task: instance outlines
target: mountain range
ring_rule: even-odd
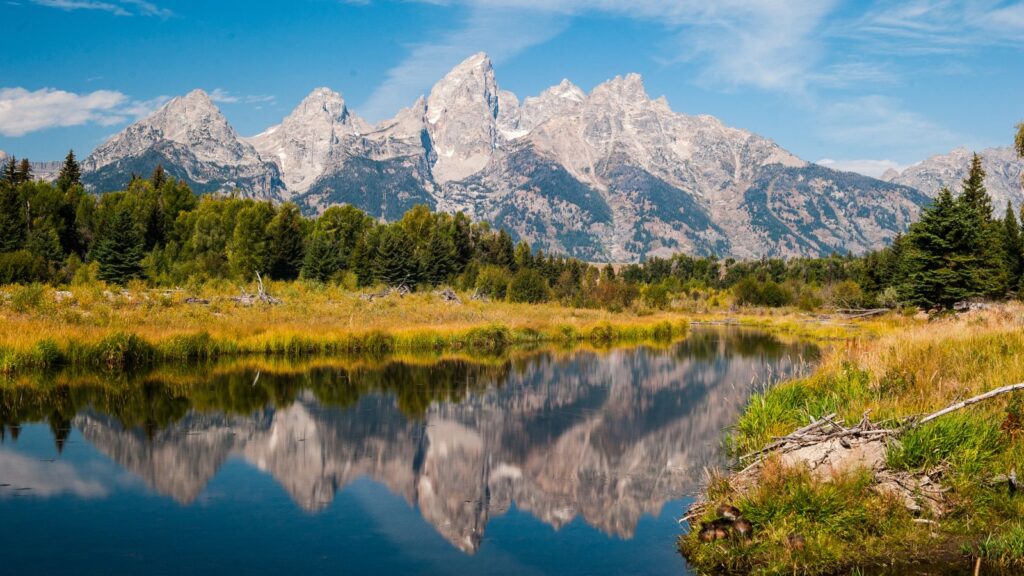
[[[587,93],[567,80],[523,101],[498,86],[490,59],[479,53],[457,65],[424,96],[389,119],[372,125],[351,112],[340,93],[317,87],[282,122],[251,138],[238,135],[205,92],[197,90],[176,99],[109,139],[83,161],[83,182],[94,191],[122,189],[133,174],[147,175],[159,164],[199,192],[235,191],[247,197],[294,202],[311,215],[337,204],[348,203],[389,222],[417,204],[485,220],[542,249],[594,261],[629,261],[681,252],[745,258],[859,253],[881,246],[908,227],[933,194],[933,183],[959,177],[954,156],[935,170],[916,167],[879,179],[830,169],[800,159],[765,137],[726,125],[712,116],[675,113],[664,98],[651,99],[637,74],[611,79]],[[1009,183],[1021,163],[999,157]],[[1021,200],[1020,190],[1006,185],[995,194]]]
[[[958,148],[947,154],[933,156],[900,172],[890,169],[880,177],[886,181],[916,188],[930,197],[935,197],[942,188],[947,187],[955,192],[959,191],[961,182],[967,177],[973,153],[965,148]],[[1024,185],[1021,180],[1024,175],[1024,161],[1018,158],[1015,150],[1009,146],[981,150],[978,154],[982,159],[982,165],[986,173],[985,185],[992,199],[996,214],[1003,215],[1008,201],[1018,210],[1024,205]]]

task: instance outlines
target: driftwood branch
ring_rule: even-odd
[[[945,408],[927,416],[916,422],[915,426],[921,425],[945,415],[962,409],[985,400],[1007,393],[1019,390],[1024,390],[1024,383],[1019,383],[998,388],[951,405]]]
[[[786,437],[778,439],[759,450],[747,454],[740,457],[741,460],[756,456],[773,450],[784,445],[793,437],[799,437],[820,427],[827,424],[834,424],[833,419],[838,415],[835,413],[831,413],[803,427],[796,430]]]

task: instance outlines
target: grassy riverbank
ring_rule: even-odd
[[[367,302],[357,294],[334,288],[314,288],[291,282],[268,286],[282,304],[242,306],[230,299],[238,290],[205,288],[189,293],[138,289],[113,292],[101,286],[73,288],[69,294],[42,287],[10,287],[0,290],[0,374],[58,365],[122,368],[162,361],[189,361],[252,355],[298,356],[460,351],[489,352],[512,346],[544,344],[573,345],[586,342],[597,344],[671,340],[685,334],[687,324],[680,315],[662,312],[611,312],[563,307],[556,304],[521,304],[471,301],[463,294],[463,303],[451,303],[432,293],[392,295]],[[187,303],[189,297],[201,298],[207,303]]]
[[[697,568],[708,571],[768,574],[841,574],[856,567],[952,558],[968,562],[970,557],[981,557],[986,568],[1024,568],[1024,495],[1010,493],[1008,482],[998,480],[1014,471],[1024,472],[1024,393],[994,398],[916,428],[907,426],[888,447],[885,465],[894,472],[928,473],[946,487],[946,510],[940,515],[927,510],[912,515],[901,500],[874,488],[871,473],[853,470],[832,480],[821,480],[801,468],[788,468],[769,458],[754,489],[739,495],[726,477],[713,480],[706,491],[712,512],[718,504],[733,503],[755,526],[751,540],[728,539],[702,544],[694,533],[680,539],[680,548]],[[728,439],[736,455],[753,451],[832,411],[851,426],[868,411],[872,420],[889,427],[998,387],[1024,381],[1024,307],[1011,305],[901,329],[874,339],[855,340],[831,350],[817,373],[808,378],[782,384],[754,397]]]

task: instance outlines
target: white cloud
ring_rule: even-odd
[[[107,496],[108,488],[98,480],[83,478],[78,469],[64,462],[45,462],[0,448],[0,470],[4,470],[3,482],[11,485],[0,489],[0,498],[10,497],[17,495],[42,498],[68,494],[81,498],[97,498]],[[29,490],[16,490],[20,488],[29,488]]]
[[[530,47],[551,39],[566,27],[571,17],[589,14],[606,14],[638,20],[667,30],[675,39],[672,53],[664,61],[700,61],[703,69],[698,80],[705,85],[728,88],[745,86],[790,92],[802,92],[821,54],[815,35],[820,23],[834,7],[837,0],[719,0],[713,3],[702,0],[634,0],[630,2],[619,0],[417,0],[421,3],[463,7],[470,13],[460,28],[431,43],[415,45],[406,60],[390,70],[385,81],[378,87],[360,112],[371,119],[381,118],[408,104],[454,65],[472,53],[486,51],[497,61],[510,58]]]
[[[544,42],[561,32],[565,24],[564,19],[545,11],[530,11],[524,12],[498,8],[473,9],[461,28],[434,42],[414,45],[408,57],[398,65],[389,70],[383,83],[376,87],[366,103],[359,107],[360,114],[374,121],[390,116],[398,110],[411,104],[418,95],[422,94],[456,64],[475,52],[486,51],[492,59],[498,62],[511,57],[532,46]]]
[[[277,99],[273,96],[267,95],[247,95],[243,96],[235,95],[221,88],[216,88],[209,93],[209,95],[212,101],[219,103],[235,104],[239,103],[252,104],[259,104],[272,103]]]
[[[875,2],[873,8],[851,22],[841,22],[833,29],[834,34],[861,40],[863,51],[903,56],[937,54],[953,54],[975,50],[981,46],[999,44],[1024,46],[1024,2],[996,0],[885,0]]]
[[[907,166],[892,160],[885,159],[881,160],[867,159],[839,160],[824,158],[815,163],[832,169],[853,172],[872,177],[878,178],[888,170],[894,170],[901,173]]]
[[[143,0],[114,0],[110,1],[88,0],[29,0],[34,4],[69,11],[76,11],[80,10],[108,12],[118,16],[130,16],[134,15],[153,16],[164,18],[170,17],[174,14],[168,9],[161,8],[150,2]]]
[[[29,91],[20,87],[10,88],[0,88],[0,135],[14,137],[50,128],[95,124],[110,126],[147,115],[165,102],[167,97],[161,97],[147,101],[134,101],[119,91],[102,90],[81,94],[51,88]]]

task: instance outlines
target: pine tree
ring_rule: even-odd
[[[392,225],[386,227],[381,236],[373,263],[374,273],[376,280],[390,286],[399,286],[414,287],[419,281],[418,267],[414,257],[414,246],[412,240],[400,225]]]
[[[455,269],[457,255],[455,246],[450,236],[443,230],[436,229],[431,237],[425,253],[423,265],[424,278],[430,285],[438,285],[444,283],[450,276]]]
[[[1021,236],[1021,230],[1011,202],[1007,201],[1006,216],[1003,221],[1003,246],[1008,286],[1010,290],[1017,290],[1020,285],[1022,271],[1024,271],[1024,240]]]
[[[6,181],[0,183],[0,252],[10,252],[20,249],[25,241],[27,226],[21,197],[16,187]]]
[[[80,181],[81,173],[79,164],[76,159],[73,150],[69,150],[60,171],[57,181],[57,188],[65,192],[73,186],[80,185]]]
[[[282,280],[293,280],[298,278],[303,262],[305,250],[305,241],[302,217],[296,204],[288,203],[282,206],[267,227],[267,236],[270,241],[268,248],[268,273],[271,278]]]
[[[302,277],[308,279],[326,283],[341,269],[337,247],[328,234],[322,231],[317,231],[312,235],[305,255],[301,272]]]
[[[924,210],[919,221],[912,225],[906,237],[908,278],[905,288],[905,296],[912,304],[928,308],[934,307],[949,308],[970,295],[963,278],[963,271],[954,247],[960,226],[957,201],[949,190],[944,187],[932,205]]]
[[[1007,288],[1007,278],[1003,250],[1003,227],[994,219],[991,199],[984,184],[985,174],[980,157],[976,153],[973,157],[969,173],[963,184],[963,191],[957,200],[962,219],[960,233],[956,238],[955,251],[959,254],[970,296],[1002,297],[1005,293]]]
[[[123,285],[132,279],[142,277],[143,239],[132,218],[130,210],[125,207],[119,207],[110,222],[102,229],[92,253],[92,259],[99,264],[98,276],[101,280]]]
[[[13,186],[19,185],[18,178],[18,165],[16,157],[11,156],[8,160],[4,167],[2,178],[4,182],[6,182]]]
[[[23,158],[18,165],[16,176],[16,181],[18,184],[31,181],[33,177],[32,167],[30,162],[27,158]]]
[[[167,180],[166,173],[164,169],[161,164],[158,164],[154,170],[151,176],[150,180],[152,185],[155,190],[159,191]]]

